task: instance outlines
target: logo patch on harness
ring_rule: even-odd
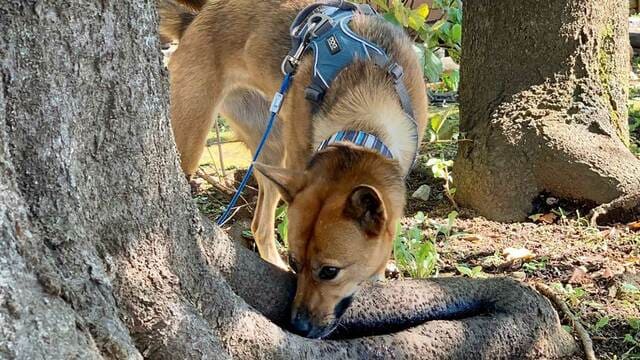
[[[341,48],[339,43],[335,35],[333,35],[328,38],[327,39],[326,41],[328,48],[332,55],[334,55],[341,51]]]

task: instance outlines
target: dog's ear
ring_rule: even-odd
[[[291,203],[296,194],[306,185],[305,173],[267,165],[260,163],[255,163],[254,165],[255,169],[276,185],[284,201],[288,203]]]
[[[344,211],[344,215],[356,221],[367,235],[372,236],[377,236],[382,232],[387,216],[384,204],[379,193],[374,187],[367,185],[359,185],[353,189],[348,198]]]

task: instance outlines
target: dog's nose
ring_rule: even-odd
[[[294,332],[302,336],[307,336],[310,332],[312,327],[308,312],[304,309],[300,309],[294,313],[291,320],[291,324]]]

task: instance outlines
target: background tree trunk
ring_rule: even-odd
[[[463,205],[477,209],[480,214],[495,220],[518,221],[525,219],[532,209],[532,199],[545,190],[557,196],[600,204],[606,203],[640,188],[640,162],[628,150],[629,137],[626,105],[629,73],[628,4],[626,0],[619,0],[517,1],[499,5],[489,0],[465,1],[461,95],[461,130],[470,141],[462,141],[454,168],[457,198]]]
[[[300,338],[275,325],[285,323],[294,283],[291,276],[265,263],[257,255],[233,242],[199,215],[179,168],[167,116],[167,86],[160,59],[153,2],[41,1],[0,2],[0,302],[0,358],[119,358],[215,359],[220,358],[397,358],[416,357],[461,359],[478,358],[532,358],[561,356],[573,352],[573,339],[561,329],[557,315],[546,299],[524,286],[502,279],[480,281],[449,279],[370,285],[357,296],[340,329],[343,341],[317,341]],[[360,338],[356,335],[381,335]]]

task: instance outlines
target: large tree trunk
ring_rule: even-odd
[[[573,340],[562,328],[548,301],[527,287],[500,278],[484,281],[453,279],[371,285],[361,291],[346,314],[338,336],[344,340],[322,341],[299,338],[275,324],[285,324],[294,283],[291,275],[274,268],[226,236],[200,216],[189,195],[188,186],[180,172],[167,116],[167,86],[160,60],[153,3],[136,1],[96,2],[76,0],[54,1],[2,1],[0,10],[0,358],[35,359],[104,358],[133,359],[145,357],[174,359],[227,358],[404,358],[408,357],[472,359],[559,357],[573,352]]]
[[[481,215],[498,220],[521,221],[532,211],[532,200],[540,193],[546,191],[560,197],[598,203],[606,203],[640,188],[640,163],[627,148],[629,137],[626,106],[629,70],[628,9],[627,0],[535,0],[515,1],[499,5],[489,0],[465,1],[461,95],[461,129],[467,140],[461,142],[454,169],[458,200],[464,205],[477,209]]]

